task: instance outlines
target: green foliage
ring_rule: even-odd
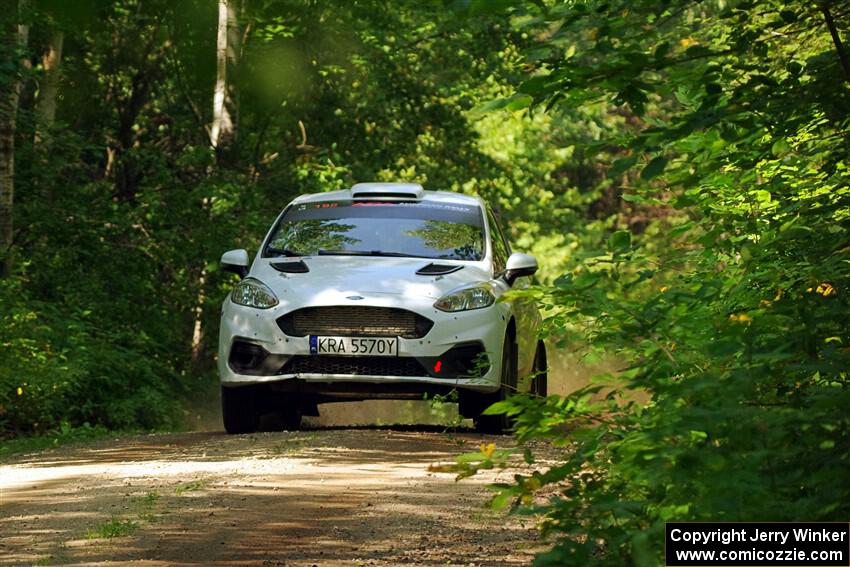
[[[547,306],[549,331],[565,343],[620,357],[624,370],[565,398],[514,398],[490,410],[515,415],[520,441],[545,436],[567,446],[561,463],[499,487],[494,504],[510,504],[541,517],[543,533],[556,542],[535,564],[655,565],[662,562],[664,521],[841,520],[850,513],[846,473],[850,464],[850,382],[850,298],[850,145],[848,141],[850,82],[817,5],[786,1],[702,3],[590,2],[525,3],[512,11],[514,24],[536,38],[525,54],[534,74],[517,88],[557,116],[577,115],[604,101],[612,113],[628,115],[628,122],[608,128],[606,141],[583,146],[608,166],[605,176],[623,185],[623,199],[649,221],[626,225],[578,250],[580,257],[553,286],[528,292]],[[475,454],[456,467],[463,475],[500,465],[498,459]],[[841,29],[848,30],[847,13],[827,4]],[[533,498],[540,488],[558,495],[544,503]]]
[[[547,334],[562,346],[584,345],[624,361],[623,371],[566,398],[516,398],[491,409],[515,415],[519,438],[551,437],[566,446],[563,463],[501,486],[495,502],[539,513],[555,547],[537,559],[540,564],[654,564],[660,558],[660,530],[667,519],[846,519],[848,450],[848,279],[850,80],[823,20],[827,14],[844,34],[850,15],[836,3],[789,0],[687,2],[505,1],[414,2],[269,0],[245,5],[240,63],[230,76],[241,103],[235,145],[223,156],[209,147],[217,11],[209,2],[148,0],[60,3],[38,0],[20,19],[31,25],[29,54],[0,48],[0,87],[23,78],[16,142],[14,273],[0,282],[0,437],[45,433],[62,440],[80,431],[176,425],[181,398],[193,396],[211,375],[219,305],[233,281],[216,264],[222,251],[240,246],[252,251],[281,206],[298,193],[333,190],[364,180],[422,181],[429,188],[477,193],[489,200],[507,223],[516,247],[540,256],[544,286],[526,292],[547,309]],[[66,31],[56,125],[37,143],[40,59],[49,28]],[[503,464],[509,455],[486,445],[459,465],[464,475]],[[536,491],[555,487],[559,496],[547,502],[534,501]]]
[[[81,425],[95,424],[117,429],[158,426],[171,420],[176,407],[155,365],[155,352],[146,357],[147,346],[135,337],[117,329],[106,334],[97,326],[97,315],[82,306],[59,305],[32,299],[24,281],[0,280],[0,300],[7,309],[0,315],[0,342],[3,346],[3,363],[0,372],[0,431],[45,433],[59,431],[61,437],[68,424]]]
[[[208,481],[204,480],[197,480],[179,485],[175,488],[175,495],[180,496],[186,493],[195,491],[202,490],[208,485]]]
[[[132,508],[134,520],[128,517],[111,516],[109,520],[101,523],[95,527],[87,530],[86,535],[87,539],[109,539],[113,538],[131,536],[142,526],[160,521],[162,516],[168,512],[162,509],[161,496],[157,491],[151,491],[139,496],[127,497],[125,508]],[[182,493],[178,492],[178,496]]]
[[[458,411],[457,404],[459,401],[459,393],[455,388],[444,395],[436,394],[430,398],[426,393],[422,399],[428,403],[429,414],[434,418],[445,424],[444,433],[448,433],[450,438],[459,444],[464,444],[463,440],[454,438],[454,432],[463,425],[464,418]]]
[[[0,438],[51,432],[67,422],[71,427],[148,428],[177,426],[181,400],[193,396],[213,374],[218,307],[234,280],[217,267],[221,252],[241,246],[252,251],[279,210],[297,194],[343,188],[357,181],[391,179],[423,181],[431,188],[485,193],[493,197],[513,189],[513,166],[496,162],[480,144],[480,134],[467,112],[496,88],[501,77],[513,72],[508,58],[520,37],[509,30],[504,16],[462,22],[433,3],[319,3],[290,0],[249,3],[240,17],[245,40],[239,66],[230,74],[241,101],[236,142],[227,160],[215,155],[209,143],[215,61],[216,5],[193,0],[176,7],[160,0],[123,0],[107,3],[31,2],[29,55],[35,69],[25,82],[18,114],[16,156],[14,274],[0,282]],[[39,61],[48,31],[55,27],[66,32],[56,123],[42,142],[36,143]],[[15,53],[2,52],[0,82],[7,84],[22,71]],[[522,211],[506,200],[502,212]]]
[[[7,455],[33,452],[70,443],[93,440],[116,435],[116,431],[111,431],[102,426],[92,426],[87,423],[77,427],[73,427],[67,422],[62,422],[59,427],[38,435],[18,437],[0,441],[0,457]]]
[[[142,496],[134,497],[130,499],[131,505],[135,508],[138,519],[141,521],[150,523],[158,521],[157,509],[160,502],[161,497],[159,493],[155,491],[151,491]]]
[[[107,539],[131,535],[139,526],[137,522],[127,519],[122,520],[113,516],[110,520],[103,523],[94,528],[89,530],[85,536],[89,539],[96,539],[100,538]]]

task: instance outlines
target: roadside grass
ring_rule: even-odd
[[[188,492],[190,492],[204,489],[208,485],[208,481],[203,479],[181,484],[176,487],[174,491],[177,496],[180,496]]]
[[[41,435],[18,437],[6,439],[0,439],[0,457],[16,454],[35,452],[76,442],[95,440],[110,436],[128,435],[139,432],[111,431],[100,425],[92,426],[87,423],[78,427],[72,427],[66,421],[59,428],[51,430]]]
[[[173,433],[179,431],[178,429],[125,429],[111,430],[101,425],[93,426],[87,423],[80,426],[72,426],[64,421],[59,428],[53,429],[38,435],[15,437],[4,439],[0,438],[0,458],[13,455],[37,452],[75,443],[85,443],[109,438],[116,439],[137,435],[157,433]]]
[[[492,522],[497,516],[492,510],[488,509],[484,509],[482,510],[475,510],[469,514],[469,520],[475,524],[487,524]],[[499,515],[497,519],[502,520],[503,516]]]
[[[140,509],[149,509],[153,507],[157,504],[160,499],[160,494],[156,491],[151,491],[142,496],[137,496],[131,497],[131,503],[136,507]]]
[[[145,523],[154,523],[158,521],[163,512],[158,513],[156,509],[161,497],[157,491],[151,491],[141,496],[134,496],[129,498],[129,507],[135,511],[135,517],[119,517],[114,515],[107,520],[86,531],[86,539],[90,540],[101,539],[110,539],[120,537],[130,536]]]
[[[138,519],[148,523],[153,523],[159,520],[159,515],[155,513],[155,509],[160,499],[159,493],[155,491],[150,491],[143,496],[131,497],[131,504],[134,509],[135,508]]]
[[[112,515],[109,519],[86,531],[86,536],[88,540],[117,538],[131,535],[144,524],[152,524],[158,522],[167,512],[160,508],[161,496],[157,491],[150,491],[142,495],[129,497],[127,508],[133,511],[128,515],[120,516]],[[191,482],[180,484],[174,488],[174,494],[179,497],[189,492],[202,490],[209,484],[208,480],[200,479]]]
[[[430,398],[426,393],[422,399],[428,403],[428,409],[430,414],[444,425],[443,433],[446,434],[448,439],[457,445],[461,446],[465,444],[465,440],[456,436],[457,432],[465,427],[466,423],[465,419],[459,412],[457,405],[459,398],[458,390],[454,389],[445,395],[437,394]]]
[[[282,440],[271,447],[269,458],[282,455],[292,455],[297,453],[307,447],[311,446],[315,438],[315,435],[311,434],[305,435],[298,435]]]
[[[86,534],[86,538],[90,540],[97,539],[109,539],[131,535],[139,526],[138,522],[128,519],[121,519],[113,516],[108,520],[98,525],[97,527],[89,529]]]

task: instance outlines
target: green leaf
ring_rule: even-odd
[[[631,233],[626,230],[621,230],[613,233],[608,240],[608,249],[615,253],[620,253],[628,251],[631,246]]]
[[[519,86],[518,92],[534,96],[538,96],[542,93],[548,91],[547,86],[551,80],[550,76],[540,76],[534,77],[526,81]]]
[[[503,109],[510,103],[511,99],[509,98],[500,98],[496,99],[490,100],[473,108],[470,112],[473,116],[478,116],[497,110]]]
[[[519,94],[513,96],[505,108],[511,111],[515,111],[523,109],[528,107],[532,104],[534,99],[530,96],[525,94]]]
[[[791,147],[788,143],[784,138],[780,138],[774,142],[771,148],[772,154],[778,157],[782,156],[791,151]]]
[[[647,202],[647,199],[641,195],[637,194],[631,194],[625,193],[621,195],[621,199],[628,202],[643,203]]]
[[[668,163],[668,159],[662,156],[658,156],[651,160],[644,168],[641,172],[641,178],[645,180],[649,180],[663,173]]]
[[[609,170],[610,175],[615,176],[620,176],[625,172],[633,167],[637,162],[637,156],[633,155],[615,160]]]
[[[460,455],[455,458],[456,463],[463,464],[475,463],[478,462],[485,461],[489,458],[484,453],[478,452],[472,453],[465,453]]]
[[[693,222],[687,222],[673,228],[667,233],[670,238],[674,238],[683,234],[693,228],[694,224]]]
[[[513,498],[513,494],[507,491],[503,491],[492,498],[491,505],[492,509],[497,510],[501,510],[508,506],[511,502]]]
[[[491,100],[477,106],[470,111],[472,117],[477,117],[490,112],[503,109],[513,111],[519,110],[530,106],[533,101],[532,97],[526,94],[520,93],[516,93],[510,97]]]
[[[500,401],[493,404],[487,408],[481,413],[484,415],[499,415],[507,413],[514,405],[509,401],[505,400],[506,401]]]

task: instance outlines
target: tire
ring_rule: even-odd
[[[506,335],[502,351],[501,378],[501,386],[497,392],[482,396],[482,402],[478,417],[473,418],[477,432],[488,434],[501,434],[510,429],[513,421],[506,415],[481,415],[481,412],[494,403],[504,400],[515,392],[517,381],[517,361],[515,345],[510,336]]]
[[[228,434],[255,433],[258,428],[260,415],[258,409],[255,389],[249,386],[235,387],[221,387],[222,410],[222,416],[225,429]]]
[[[545,346],[541,340],[536,349],[532,373],[533,377],[531,386],[530,395],[538,397],[546,397],[548,394],[548,365]]]

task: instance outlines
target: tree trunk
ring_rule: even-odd
[[[844,71],[846,81],[850,83],[850,60],[842,43],[832,14],[827,3],[823,3],[819,5],[837,52],[841,65]]]
[[[194,373],[199,373],[205,370],[206,365],[205,356],[204,328],[202,319],[204,306],[206,298],[205,295],[206,270],[202,269],[198,279],[199,285],[199,290],[196,299],[196,304],[194,310],[194,318],[191,351],[191,368]]]
[[[136,52],[121,38],[115,38],[114,43],[114,53],[124,50],[133,54],[134,62],[126,72],[129,76],[129,84],[124,84],[117,80],[118,72],[110,79],[114,81],[107,95],[107,103],[114,105],[117,111],[117,128],[108,141],[105,175],[114,177],[117,199],[124,203],[135,203],[139,186],[143,178],[144,171],[132,151],[138,140],[138,128],[137,123],[141,114],[151,99],[152,93],[162,74],[162,60],[169,43],[159,43],[158,37],[159,21],[153,25],[140,27],[138,31],[148,34],[148,41]]]
[[[52,30],[49,35],[48,44],[42,56],[42,66],[44,74],[40,84],[35,109],[37,120],[35,138],[36,143],[43,141],[48,134],[55,121],[59,80],[59,71],[62,55],[64,39],[64,32],[59,30]]]
[[[213,102],[213,118],[211,128],[211,143],[218,156],[226,155],[232,150],[236,140],[238,117],[238,95],[235,85],[234,77],[240,57],[242,40],[239,26],[240,0],[218,0],[218,23],[216,49],[216,79]]]
[[[241,54],[242,38],[239,23],[242,0],[218,0],[218,20],[216,50],[216,78],[213,101],[213,117],[210,129],[210,142],[215,151],[218,162],[222,163],[232,158],[235,147],[238,121],[238,93],[234,79]],[[198,281],[198,293],[196,299],[191,349],[192,368],[196,372],[202,371],[205,363],[204,354],[204,331],[202,318],[206,299],[205,291],[206,279],[206,270],[202,269]],[[201,205],[208,215],[209,202],[205,197]]]
[[[22,81],[17,71],[7,83],[0,83],[0,276],[6,276],[12,271],[12,247],[14,239],[13,224],[15,143],[16,119]],[[10,57],[15,58],[14,52],[25,48],[28,41],[28,26],[20,21],[4,27],[1,40],[4,44],[4,50],[10,53]],[[18,21],[27,7],[27,0],[18,0]],[[23,68],[23,63],[21,62],[12,66]]]
[[[142,176],[134,157],[128,155],[136,140],[135,126],[140,114],[148,101],[151,85],[154,79],[151,75],[154,71],[146,68],[144,60],[131,80],[130,96],[125,99],[120,107],[118,119],[117,145],[114,149],[115,159],[114,167],[116,187],[116,194],[120,202],[134,203]]]

